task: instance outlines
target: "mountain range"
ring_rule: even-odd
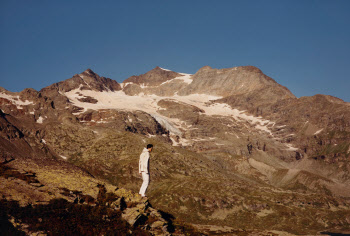
[[[350,221],[350,104],[338,98],[320,94],[310,97],[297,98],[286,88],[254,66],[244,66],[225,69],[215,69],[205,66],[192,75],[157,67],[144,74],[130,77],[120,83],[109,78],[102,77],[89,69],[68,79],[51,85],[40,90],[28,89],[15,93],[0,87],[0,154],[2,165],[0,191],[5,201],[18,201],[22,206],[44,204],[58,198],[72,201],[74,197],[65,195],[63,189],[73,190],[97,199],[99,194],[97,184],[107,186],[108,191],[136,204],[136,196],[127,198],[132,192],[137,192],[141,182],[138,172],[138,158],[144,146],[149,143],[155,144],[150,161],[151,182],[148,192],[150,206],[146,209],[158,209],[187,224],[201,234],[236,235],[275,235],[349,233]],[[7,167],[22,174],[35,173],[36,184],[6,174]],[[177,234],[177,230],[150,230],[151,223],[143,223],[145,232],[152,234]],[[142,209],[136,219],[150,218],[150,210]],[[120,194],[122,188],[125,193],[130,189],[129,195]],[[132,211],[133,207],[124,209],[123,214],[127,211]]]

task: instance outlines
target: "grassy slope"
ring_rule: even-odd
[[[154,205],[190,222],[205,224],[228,225],[236,228],[253,229],[271,229],[282,230],[294,233],[312,233],[331,228],[348,228],[349,224],[344,216],[350,213],[347,201],[324,194],[313,194],[302,184],[290,186],[295,190],[279,190],[272,187],[252,176],[235,173],[229,168],[223,168],[218,157],[213,161],[205,155],[198,154],[184,149],[175,147],[157,140],[139,135],[126,132],[115,132],[111,131],[101,137],[84,152],[73,157],[70,161],[89,170],[89,172],[114,184],[125,186],[137,191],[142,181],[138,176],[138,160],[140,152],[146,143],[152,143],[156,145],[150,162],[151,168],[151,182],[148,193]]]

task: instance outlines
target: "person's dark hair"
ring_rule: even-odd
[[[148,144],[147,147],[147,149],[152,148],[153,148],[153,144]]]

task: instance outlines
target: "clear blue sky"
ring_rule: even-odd
[[[350,103],[350,0],[243,0],[239,1],[229,0],[208,1],[204,0],[142,1],[125,1],[31,0],[0,0],[0,86],[12,91],[20,91],[28,87],[38,90],[53,83],[67,79],[89,68],[101,75],[121,82],[130,76],[144,73],[158,66],[179,72],[194,73],[200,68],[206,65],[216,68],[225,68],[246,65],[258,66],[263,72],[291,90],[297,97],[324,94],[333,95]]]

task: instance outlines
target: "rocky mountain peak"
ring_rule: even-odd
[[[144,74],[137,76],[132,76],[125,80],[123,83],[132,83],[141,85],[146,86],[157,86],[169,80],[182,76],[181,74],[173,71],[162,68],[158,66]]]
[[[85,70],[82,74],[93,75],[93,76],[96,75],[94,71],[93,71],[89,68]]]
[[[203,66],[203,67],[199,69],[197,73],[203,71],[208,71],[213,69],[213,68],[207,65],[208,66]]]
[[[312,98],[316,101],[320,101],[323,100],[333,103],[344,104],[348,103],[346,102],[341,99],[330,95],[317,94],[311,97]],[[349,102],[348,104],[350,104]]]
[[[105,91],[116,91],[121,90],[119,83],[109,78],[101,77],[90,69],[88,69],[83,72],[79,74],[76,74],[71,78],[61,82],[56,83],[41,90],[43,92],[50,90],[54,90],[62,92],[68,92],[72,90],[80,88],[82,90]]]
[[[155,68],[150,71],[170,71],[170,70],[162,68],[158,66],[155,67]]]
[[[31,100],[35,100],[35,99],[40,97],[40,93],[34,89],[32,88],[27,88],[25,89],[19,93],[19,95],[22,99],[27,100],[25,99]]]
[[[4,88],[0,86],[0,91],[1,93],[5,93],[9,91]]]
[[[239,70],[243,70],[256,73],[260,73],[263,74],[263,72],[258,68],[254,66],[250,66],[251,65],[247,66],[243,66],[235,67]]]
[[[236,71],[245,72],[249,72],[263,74],[263,72],[258,68],[257,67],[248,65],[249,66],[241,66],[229,68],[218,69],[212,68],[213,67],[207,65],[199,69],[197,73],[203,73],[207,72],[214,71],[218,73],[228,72],[233,70]]]
[[[220,69],[215,69],[208,66],[205,66],[198,71],[193,77],[193,82],[186,88],[179,92],[179,95],[186,95],[195,93],[212,95],[225,97],[242,94],[251,93],[255,91],[260,91],[263,89],[269,88],[269,92],[272,88],[279,97],[288,98],[296,98],[288,89],[281,85],[271,78],[265,75],[259,68],[252,66],[244,66]]]

